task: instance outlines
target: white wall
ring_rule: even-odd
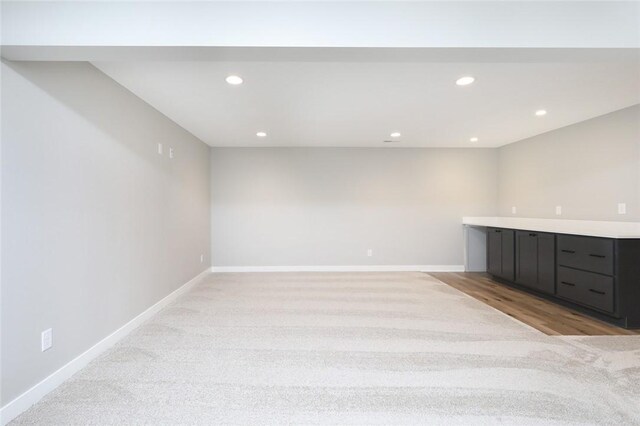
[[[640,221],[640,105],[631,107],[508,145],[499,149],[499,213],[503,216],[512,216],[510,207],[517,206],[517,216],[529,217],[624,221]],[[627,203],[627,214],[620,216],[617,212],[617,203]],[[562,208],[562,216],[555,216],[555,208],[559,204]]]
[[[214,266],[403,265],[463,265],[463,251],[461,217],[467,215],[495,215],[497,202],[497,150],[491,149],[284,148],[212,148],[211,152],[212,256]],[[365,255],[369,247],[375,251],[372,257]]]
[[[2,353],[2,406],[7,403],[192,278],[209,266],[209,148],[87,63],[2,63],[2,311],[1,315]],[[53,331],[54,348],[44,353],[40,351],[40,332],[51,327]],[[172,160],[157,154],[158,141],[176,148],[176,157]],[[199,262],[201,253],[205,255],[204,263]]]

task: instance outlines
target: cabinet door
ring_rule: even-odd
[[[516,283],[533,288],[537,288],[538,284],[538,234],[526,231],[516,231]]]
[[[555,234],[538,234],[538,279],[537,290],[551,294],[555,294],[555,269],[556,265],[555,258]]]
[[[502,258],[502,272],[501,277],[510,281],[514,281],[515,277],[515,231],[511,230],[503,229],[501,233],[501,238],[502,242],[501,246]]]
[[[502,276],[502,230],[491,228],[487,228],[487,272],[496,276]]]

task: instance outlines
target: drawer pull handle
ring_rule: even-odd
[[[600,291],[592,289],[589,289],[590,292],[595,293],[601,295],[605,295],[605,292]]]
[[[503,231],[499,230],[495,230],[496,233],[500,233]]]
[[[575,284],[573,283],[562,281],[561,280],[561,284],[567,285],[570,286],[575,286]]]
[[[590,257],[600,258],[604,258],[607,256],[603,255],[593,254],[589,254]]]
[[[574,253],[576,252],[573,250],[568,250],[562,249],[561,251],[565,253],[575,254]]]
[[[536,233],[529,233],[529,236],[534,237],[538,236],[537,235]]]

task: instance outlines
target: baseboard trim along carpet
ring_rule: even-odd
[[[464,265],[341,265],[329,266],[322,265],[318,266],[212,266],[211,272],[464,272]]]
[[[211,272],[209,267],[192,279],[153,305],[124,325],[44,379],[0,409],[0,425],[4,426],[25,411],[66,380],[86,366],[86,365],[126,336],[182,294],[190,289]]]

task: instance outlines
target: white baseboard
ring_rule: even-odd
[[[5,425],[32,406],[47,394],[53,390],[74,374],[79,371],[99,355],[119,341],[159,311],[195,285],[201,279],[210,273],[210,268],[208,268],[186,283],[109,335],[28,390],[10,402],[0,409],[0,425]]]
[[[211,271],[216,273],[221,272],[411,272],[415,271],[420,272],[464,272],[464,265],[348,265],[326,266],[321,266],[212,266]]]

